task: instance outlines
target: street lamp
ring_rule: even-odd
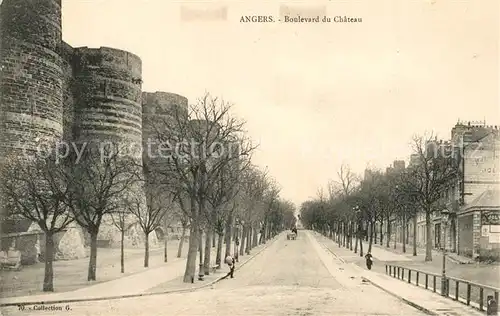
[[[446,228],[450,215],[450,211],[446,209],[445,209],[441,211],[443,227],[443,239],[444,237],[443,246],[442,271],[441,284],[441,295],[444,296],[448,296],[449,292],[449,288],[448,285],[449,285],[446,274],[446,254],[447,256],[446,249]]]

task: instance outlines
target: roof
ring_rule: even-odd
[[[482,193],[477,197],[468,205],[467,205],[465,209],[478,208],[500,208],[500,190],[498,189],[490,189],[488,190],[487,190]]]

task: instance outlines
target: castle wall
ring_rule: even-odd
[[[188,99],[182,96],[176,94],[164,92],[157,92],[151,93],[147,92],[143,92],[142,97],[142,108],[143,132],[142,136],[143,148],[143,161],[149,165],[162,162],[159,156],[158,144],[159,146],[158,131],[163,132],[162,127],[166,129],[168,125],[175,126],[176,115],[180,119],[183,117],[187,119],[188,107]]]
[[[105,47],[97,48],[80,47],[73,50],[73,82],[72,86],[74,111],[73,120],[73,138],[76,143],[87,143],[87,145],[120,146],[123,154],[135,158],[139,166],[142,165],[142,129],[141,76],[142,66],[140,58],[133,54],[125,51]],[[98,237],[102,244],[109,244],[114,247],[121,233],[115,226],[111,216],[104,216]],[[145,193],[142,185],[138,184],[129,188],[125,194],[129,194],[143,200],[145,206]],[[137,232],[131,230],[127,233],[126,240],[133,239],[132,246],[143,246],[143,240]]]
[[[3,0],[0,11],[1,19],[0,30],[1,34],[0,65],[1,72],[0,79],[0,99],[2,118],[0,125],[0,159],[9,154],[21,155],[24,145],[30,151],[35,150],[37,145],[35,139],[40,138],[50,141],[60,138],[62,134],[62,59],[58,54],[61,44],[61,8],[60,1],[50,0]]]
[[[110,142],[127,146],[122,148],[137,159],[138,165],[142,163],[143,126],[142,122],[143,106],[141,86],[142,64],[140,57],[125,51],[106,47],[96,48],[74,48],[62,41],[61,10],[61,0],[4,0],[1,5],[0,16],[1,49],[0,54],[0,160],[10,154],[18,158],[23,154],[22,149],[26,147],[30,153],[36,150],[40,140],[52,142],[62,139],[67,142],[85,143],[97,143]],[[162,113],[170,116],[177,105],[187,112],[187,99],[176,94],[157,92],[146,95],[146,117],[152,117]],[[103,221],[100,238],[111,240],[114,245],[118,233],[108,215]],[[137,228],[126,237],[130,244],[144,246]],[[145,198],[144,190],[141,186],[130,188],[130,193]],[[0,200],[0,217],[4,214]],[[154,245],[156,237],[154,232],[151,237]]]
[[[143,92],[142,96],[143,134],[143,161],[147,166],[146,178],[148,182],[146,186],[146,195],[150,197],[160,195],[167,192],[158,187],[158,177],[162,174],[154,170],[160,167],[161,162],[166,162],[165,158],[160,157],[159,147],[158,131],[164,129],[165,132],[168,126],[175,126],[176,120],[188,119],[188,99],[180,95],[166,92],[157,92],[151,93],[147,92]],[[159,199],[167,204],[171,204],[171,197],[167,194],[163,197]],[[150,199],[148,197],[147,202],[158,201],[156,198]],[[166,205],[164,206],[171,209],[173,205]],[[173,207],[180,207],[176,205]]]
[[[74,89],[74,80],[73,63],[74,49],[67,43],[63,42],[61,48],[61,56],[63,60],[62,68],[63,72],[63,139],[68,142],[71,142],[73,139],[74,117],[74,103],[75,101],[73,89]]]
[[[124,143],[141,143],[142,135],[141,83],[141,62],[140,58],[128,52],[104,47],[97,49],[84,47],[75,49],[73,67],[75,82],[74,88],[77,99],[75,103],[75,119],[74,124],[78,127],[75,131],[74,137],[79,141],[110,141]]]

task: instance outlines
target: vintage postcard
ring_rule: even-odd
[[[500,2],[496,0],[226,0],[0,0],[0,315],[182,315],[498,315],[500,247],[500,66],[499,62]]]

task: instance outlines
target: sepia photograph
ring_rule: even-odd
[[[498,315],[500,281],[500,1],[496,0],[312,0],[0,0],[0,316],[35,315],[295,316]]]

